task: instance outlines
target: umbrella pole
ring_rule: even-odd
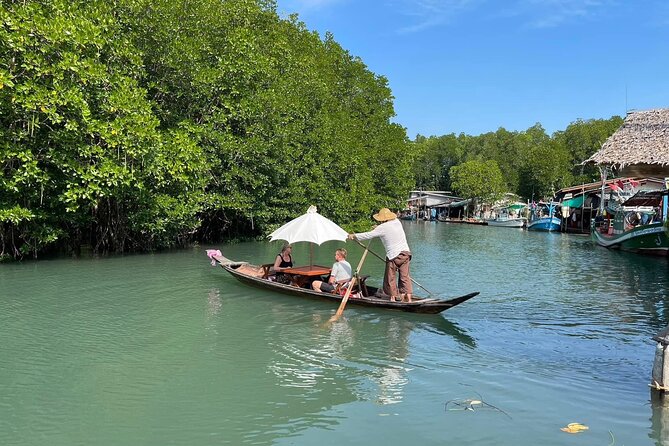
[[[329,320],[329,322],[334,322],[338,320],[341,316],[343,312],[352,290],[356,283],[356,279],[357,277],[369,250],[367,246],[360,260],[347,289],[345,294],[337,311]]]
[[[313,243],[310,243],[310,267],[313,266]]]

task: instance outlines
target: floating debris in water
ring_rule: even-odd
[[[570,423],[565,427],[561,428],[562,431],[569,433],[579,433],[585,430],[589,430],[589,427],[584,425],[580,423]]]
[[[445,411],[461,411],[468,410],[472,411],[484,409],[490,409],[495,410],[502,413],[508,417],[508,418],[513,419],[510,415],[501,409],[495,406],[484,401],[479,394],[479,399],[456,399],[450,400],[445,403]]]

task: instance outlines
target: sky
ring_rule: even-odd
[[[607,119],[615,115],[624,117],[627,111],[669,107],[669,0],[277,0],[277,10],[282,17],[295,12],[310,31],[316,31],[323,37],[328,30],[337,42],[353,56],[360,57],[370,71],[387,78],[395,100],[396,122],[406,128],[408,136],[439,136],[451,133],[477,135],[503,127],[510,131],[523,131],[539,122],[549,134],[563,129],[578,119]]]

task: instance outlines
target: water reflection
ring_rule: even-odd
[[[384,405],[389,404],[395,404],[401,402],[403,398],[403,389],[408,381],[407,375],[411,368],[406,366],[406,362],[409,352],[409,334],[412,328],[406,323],[397,319],[391,319],[388,324],[387,340],[389,345],[389,350],[388,355],[389,363],[379,368],[376,373],[378,388],[377,402]]]
[[[222,304],[220,296],[220,290],[215,288],[210,290],[208,294],[207,306],[205,311],[207,319],[210,320],[214,318],[219,312],[221,310]]]
[[[669,446],[669,395],[651,388],[651,405],[652,409],[651,424],[651,429],[649,436],[654,442],[656,446]]]
[[[440,317],[413,320],[412,315],[374,314],[363,314],[357,313],[344,317],[335,323],[327,323],[332,312],[302,307],[301,311],[308,313],[313,310],[307,324],[298,329],[279,330],[280,334],[272,339],[269,346],[272,353],[266,369],[272,375],[277,387],[288,393],[298,389],[304,397],[301,414],[293,413],[293,426],[312,426],[314,422],[337,423],[337,420],[323,416],[326,409],[353,402],[372,402],[379,405],[397,404],[403,401],[409,373],[416,365],[410,362],[412,334],[448,336],[467,348],[475,346],[474,340],[455,324]],[[286,318],[284,311],[290,307],[278,306],[274,311],[276,318]]]
[[[451,337],[462,345],[472,349],[476,347],[476,340],[458,325],[441,316],[437,316],[433,318],[424,318],[413,321],[414,329],[424,330],[431,333],[439,335],[443,335]]]

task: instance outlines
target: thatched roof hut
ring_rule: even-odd
[[[669,172],[669,109],[657,109],[653,110],[629,112],[620,128],[604,142],[600,150],[590,157],[585,163],[591,162],[600,165],[610,165],[621,170],[620,174],[631,176],[666,176]]]

